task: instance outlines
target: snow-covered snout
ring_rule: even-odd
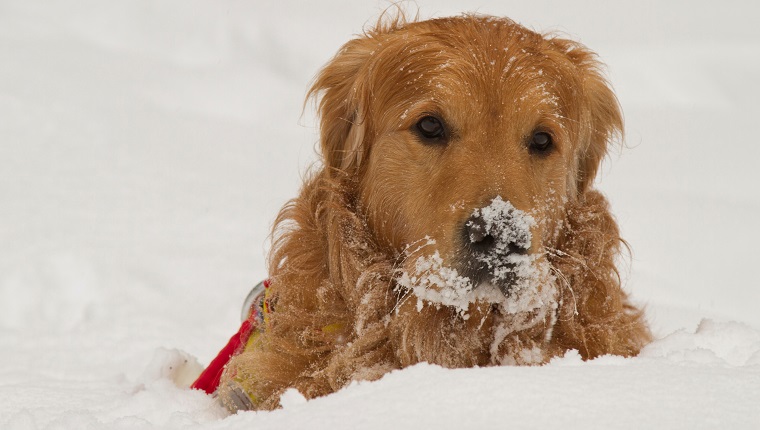
[[[465,261],[463,271],[466,276],[470,278],[475,286],[485,282],[495,285],[507,296],[531,263],[529,254],[532,239],[531,228],[536,224],[534,218],[497,195],[487,206],[475,209],[466,221],[462,230],[463,236]]]

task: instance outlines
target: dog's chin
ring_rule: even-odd
[[[466,263],[461,265],[461,272],[471,279],[473,284],[478,288],[482,285],[489,285],[495,287],[508,299],[518,294],[523,290],[530,289],[532,285],[543,282],[546,277],[547,269],[545,260],[540,255],[527,253],[511,254],[506,256],[483,254],[476,254]]]
[[[501,267],[504,271],[498,274],[487,270],[479,270],[473,271],[466,268],[462,270],[471,281],[475,289],[479,289],[498,290],[505,299],[509,299],[520,287],[525,285],[528,280],[522,277],[517,274],[515,264],[506,264]]]
[[[532,311],[552,304],[555,300],[554,287],[549,275],[549,270],[545,259],[530,255],[524,255],[503,261],[490,267],[483,266],[474,271],[472,266],[448,266],[436,251],[433,255],[420,256],[407,268],[399,272],[396,283],[400,288],[409,292],[418,299],[418,308],[427,305],[452,307],[465,316],[472,305],[479,307],[484,304],[490,304],[493,310],[503,314],[513,314]]]
[[[519,289],[522,284],[523,286],[526,280],[519,278],[515,273],[510,273],[502,279],[498,279],[493,277],[474,283],[478,289],[496,289],[501,293],[506,300],[508,300],[515,295],[515,290]]]

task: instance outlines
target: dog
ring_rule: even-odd
[[[414,22],[401,17],[384,22],[345,44],[319,73],[307,97],[319,100],[321,164],[305,181],[299,195],[281,210],[274,225],[265,321],[243,351],[232,357],[224,372],[218,396],[233,410],[240,409],[239,396],[245,395],[244,409],[274,409],[286,388],[295,388],[307,398],[328,395],[355,380],[374,380],[391,371],[425,361],[449,368],[501,365],[537,365],[575,349],[585,360],[605,354],[633,356],[652,338],[641,309],[633,305],[622,288],[616,262],[624,245],[605,197],[592,186],[597,170],[611,143],[622,136],[623,120],[617,99],[602,74],[602,66],[593,53],[577,42],[534,32],[508,19],[473,14]]]

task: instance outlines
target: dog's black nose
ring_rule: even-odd
[[[505,295],[509,295],[510,290],[518,279],[518,267],[530,263],[525,258],[529,252],[531,244],[531,227],[536,224],[531,216],[516,208],[509,202],[496,197],[486,206],[474,210],[464,223],[462,230],[465,247],[464,264],[464,272],[474,283],[488,282],[500,288]]]
[[[476,254],[497,252],[503,256],[511,253],[524,254],[529,251],[530,244],[529,231],[521,231],[510,225],[511,219],[509,216],[499,220],[489,220],[483,216],[480,212],[477,212],[468,218],[464,226],[465,237],[465,241],[470,249]],[[508,230],[510,234],[504,234]],[[501,249],[496,250],[497,247]]]
[[[493,235],[488,232],[488,226],[485,220],[480,216],[476,216],[472,215],[465,224],[465,231],[466,241],[473,250],[479,252],[487,252],[495,243],[495,239]]]

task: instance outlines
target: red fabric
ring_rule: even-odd
[[[248,340],[252,331],[253,324],[250,318],[242,323],[240,328],[236,334],[232,336],[226,345],[191,386],[191,388],[202,390],[209,394],[215,392],[220,382],[220,379],[226,365],[232,357],[242,349]]]

